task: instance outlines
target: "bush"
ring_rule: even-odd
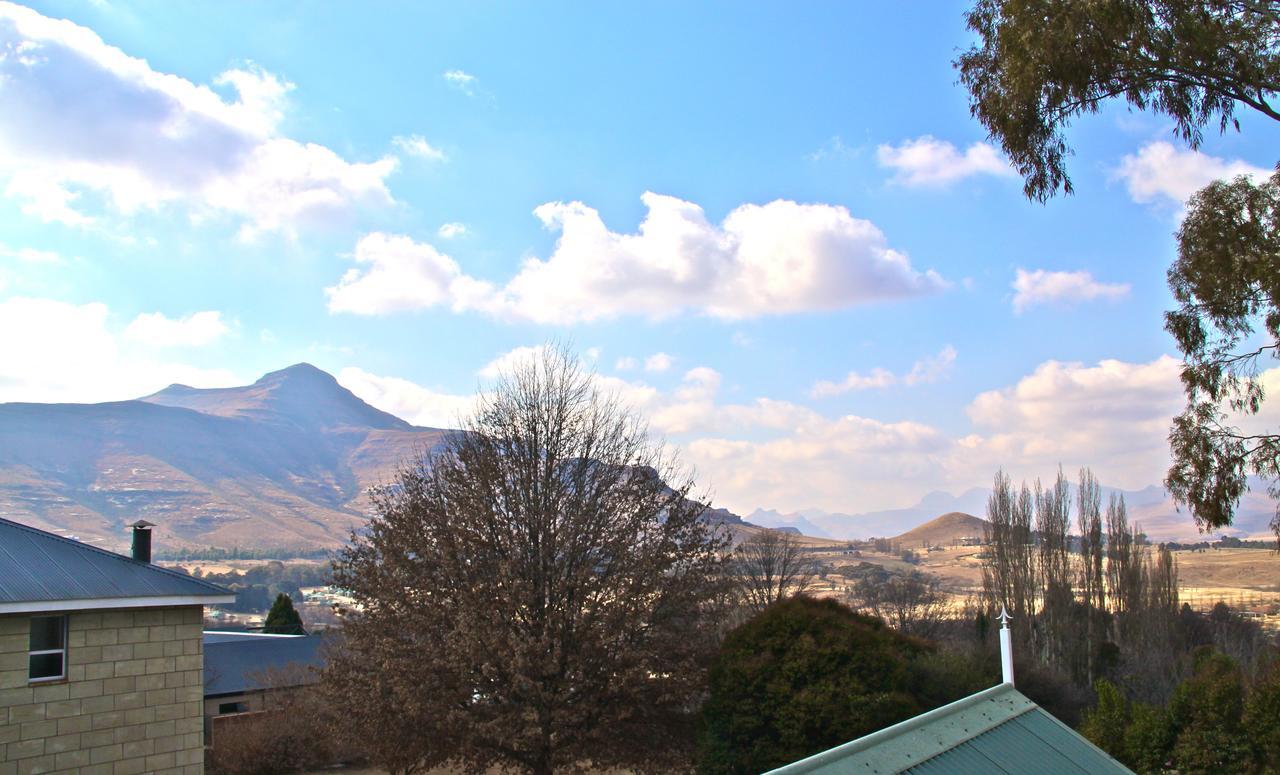
[[[789,763],[908,718],[925,709],[913,692],[912,662],[932,651],[932,645],[890,630],[878,619],[856,613],[838,602],[799,596],[774,604],[727,635],[710,673],[710,695],[704,707],[699,769],[705,773],[754,773]]]

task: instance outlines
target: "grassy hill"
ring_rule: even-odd
[[[963,512],[949,512],[891,539],[905,548],[917,548],[927,545],[948,545],[958,539],[974,536],[980,537],[984,536],[985,520]]]

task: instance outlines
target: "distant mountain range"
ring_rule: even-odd
[[[956,496],[940,491],[930,493],[913,506],[900,509],[847,514],[811,509],[783,514],[775,510],[757,509],[744,517],[748,522],[767,527],[796,527],[801,533],[818,537],[846,540],[899,536],[938,516],[953,512],[985,517],[989,488],[973,488]],[[1155,485],[1137,490],[1124,490],[1102,486],[1103,508],[1113,492],[1124,496],[1130,521],[1139,524],[1152,540],[1196,541],[1203,538],[1189,513],[1178,509],[1161,486]],[[1222,534],[1243,537],[1272,537],[1268,526],[1277,505],[1267,494],[1265,481],[1250,478],[1251,491],[1243,498],[1232,527],[1218,532]],[[1076,489],[1072,486],[1073,520]]]

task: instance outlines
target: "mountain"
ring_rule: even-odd
[[[204,546],[308,549],[336,546],[367,520],[367,487],[388,480],[401,461],[440,442],[446,430],[417,427],[366,404],[326,373],[306,363],[268,374],[249,386],[210,390],[173,385],[143,399],[99,404],[0,404],[0,515],[118,549],[125,541],[125,525],[142,517],[161,526],[155,539],[161,547]]]
[[[918,548],[926,546],[948,545],[952,542],[961,538],[974,537],[982,538],[985,533],[986,521],[972,515],[961,512],[949,512],[914,528],[892,539],[904,548]]]
[[[757,509],[746,517],[747,521],[758,526],[797,532],[804,535],[813,537],[828,538],[832,537],[822,528],[807,519],[801,513],[787,514],[782,514],[775,510]]]

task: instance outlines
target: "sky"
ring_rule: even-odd
[[[88,402],[139,398],[175,382],[203,387],[238,385],[302,360],[323,368],[367,402],[424,426],[452,426],[505,364],[549,342],[565,342],[689,464],[714,503],[745,514],[756,508],[857,512],[911,505],[928,492],[986,485],[1001,466],[1018,479],[1091,466],[1105,484],[1132,489],[1160,483],[1168,464],[1167,425],[1182,406],[1177,349],[1162,327],[1175,232],[1189,194],[1213,179],[1271,170],[1280,138],[1276,123],[1241,113],[1241,131],[1209,132],[1198,152],[1181,145],[1164,118],[1111,105],[1071,126],[1073,196],[1029,203],[1019,178],[971,115],[951,62],[972,43],[961,3],[549,3],[189,3],[100,1],[0,4],[0,401]]]

